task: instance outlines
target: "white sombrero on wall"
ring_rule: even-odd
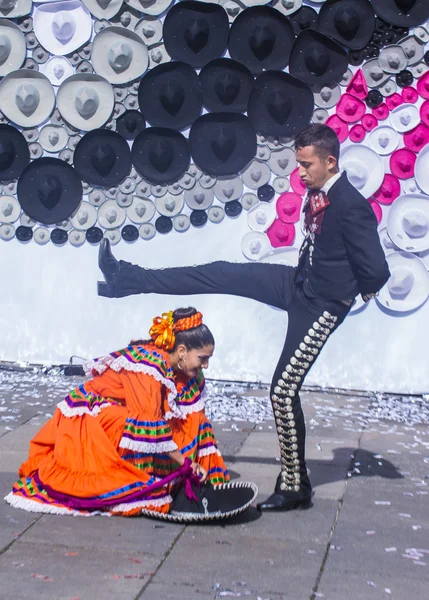
[[[20,69],[10,73],[3,78],[0,83],[0,103],[1,111],[14,123],[23,127],[31,128],[39,125],[48,119],[54,108],[55,104],[55,96],[52,85],[47,77],[41,73],[27,69]]]
[[[393,127],[386,125],[382,125],[373,129],[368,136],[368,141],[371,148],[373,150],[380,155],[388,155],[393,153],[399,145],[400,137],[398,133]]]
[[[60,113],[64,120],[74,127],[83,131],[88,131],[102,127],[109,119],[113,111],[115,100],[113,87],[107,80],[99,75],[93,74],[77,74],[70,77],[63,82],[59,88],[57,95],[57,106]]]
[[[399,248],[391,239],[388,233],[387,227],[386,227],[379,229],[379,234],[381,245],[385,253],[385,254],[389,254],[393,252],[394,251],[399,250]]]
[[[67,55],[73,52],[82,46],[91,38],[92,28],[92,20],[91,15],[87,8],[79,0],[68,0],[59,2],[48,2],[35,7],[33,15],[34,32],[41,45],[53,55]]]
[[[419,108],[414,104],[401,104],[390,112],[390,122],[395,130],[400,133],[404,133],[413,129],[420,123],[420,117]]]
[[[276,210],[274,205],[264,202],[260,202],[248,210],[247,217],[247,223],[251,230],[265,232],[271,225],[274,221],[276,217]]]
[[[13,71],[21,67],[26,57],[26,41],[24,35],[16,24],[6,19],[0,19],[0,76],[4,76]]]
[[[365,197],[368,198],[374,194],[380,187],[383,181],[385,173],[384,165],[382,157],[369,147],[362,145],[347,146],[341,153],[340,160],[340,167],[346,171],[348,179],[353,186]]]
[[[270,241],[266,233],[258,231],[250,231],[243,236],[241,243],[241,248],[242,252],[247,259],[254,261],[258,261],[260,257],[267,253],[271,247]]]
[[[106,27],[97,34],[93,40],[92,55],[92,63],[95,71],[111,83],[116,84],[123,84],[131,82],[144,74],[148,67],[149,63],[148,50],[143,41],[137,34],[120,27]]]
[[[39,70],[48,77],[53,86],[59,87],[67,78],[72,76],[75,72],[74,68],[66,58],[62,56],[52,56],[47,62],[39,66]]]
[[[0,0],[0,16],[6,18],[14,18],[28,15],[31,13],[33,1],[31,0]]]
[[[424,251],[429,249],[429,197],[422,194],[407,194],[401,196],[395,200],[390,209],[387,219],[387,228],[390,239],[402,250],[415,253]]]
[[[17,221],[21,213],[21,207],[18,201],[15,197],[11,196],[4,195],[0,195],[0,223],[5,223],[9,224]]]
[[[392,311],[399,312],[408,312],[416,309],[426,302],[429,295],[429,274],[423,262],[414,254],[399,251],[388,255],[386,258],[390,269],[391,275],[388,281],[380,291],[376,299],[382,306]]]
[[[427,146],[418,154],[415,166],[415,178],[418,186],[425,194],[429,194],[429,146]]]

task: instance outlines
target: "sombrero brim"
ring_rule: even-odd
[[[426,251],[429,247],[429,232],[422,237],[418,238],[412,238],[405,232],[401,224],[401,219],[406,211],[414,208],[420,210],[429,216],[429,199],[426,195],[420,194],[404,194],[396,199],[391,208],[387,218],[387,228],[388,234],[394,244],[403,251],[412,252],[412,253]]]
[[[4,60],[0,66],[0,76],[5,76],[10,72],[20,68],[25,60],[26,56],[26,43],[24,35],[15,24],[7,20],[1,19],[1,12],[0,15],[0,35],[5,35],[9,39],[11,46],[11,50],[9,56]]]
[[[80,2],[62,2],[60,6],[50,4],[52,3],[41,4],[36,7],[33,14],[34,31],[41,46],[53,55],[57,55],[61,56],[68,55],[80,48],[91,38],[92,30],[92,20],[91,15],[87,8]],[[56,12],[63,9],[76,21],[76,29],[72,37],[67,43],[63,43],[55,37],[53,30],[53,25]]]
[[[356,300],[354,304],[352,306],[350,310],[350,314],[355,314],[361,312],[366,308],[369,303],[364,301],[361,295],[358,295],[355,300]]]
[[[391,25],[402,27],[415,27],[425,22],[429,16],[429,7],[426,0],[418,0],[408,12],[403,12],[398,10],[394,2],[386,2],[386,0],[371,0],[378,17]]]
[[[289,73],[293,76],[308,84],[316,83],[320,84],[334,82],[339,83],[348,67],[348,57],[346,51],[339,43],[317,31],[312,29],[304,29],[297,37],[292,48],[289,63]],[[320,74],[315,74],[308,69],[305,63],[305,51],[309,48],[315,47],[320,47],[325,49],[329,57],[329,64],[324,73]]]
[[[161,14],[172,4],[173,0],[163,0],[155,2],[146,6],[144,2],[139,2],[139,0],[126,0],[125,3],[132,8],[146,15],[153,16],[158,16]]]
[[[218,510],[211,512],[208,505],[203,513],[197,512],[182,512],[173,510],[169,513],[162,513],[154,510],[144,509],[141,510],[141,515],[148,517],[167,521],[187,523],[196,522],[218,521],[229,519],[246,511],[255,499],[258,493],[258,488],[253,482],[239,481],[237,482],[231,482],[214,486],[211,490],[211,495],[217,499]]]
[[[428,175],[429,155],[429,146],[427,146],[418,154],[415,166],[415,178],[418,186],[425,194],[429,194],[429,179]]]
[[[429,295],[429,274],[423,262],[415,254],[399,251],[387,255],[386,258],[391,272],[396,265],[401,266],[401,262],[405,263],[406,259],[410,261],[410,270],[417,275],[417,281],[405,299],[398,299],[392,298],[388,290],[387,284],[381,289],[376,299],[379,304],[390,311],[404,313],[416,310],[426,302]]]
[[[244,235],[241,242],[241,249],[244,256],[249,260],[257,261],[265,254],[270,250],[271,246],[270,241],[266,233],[261,231],[250,231]],[[261,246],[255,248],[255,252],[252,252],[251,246],[252,242],[255,242]]]
[[[419,109],[416,105],[412,104],[401,104],[390,113],[390,121],[392,126],[396,131],[400,133],[404,133],[410,131],[416,127],[420,122],[420,116]],[[401,113],[407,110],[410,114],[410,121],[406,124],[401,123],[400,118]]]
[[[123,0],[114,0],[110,2],[106,7],[100,6],[96,0],[82,0],[82,2],[93,16],[97,19],[104,19],[108,20],[115,16],[120,10],[123,4]]]
[[[335,16],[339,6],[335,2],[327,3],[323,3],[320,10],[318,19],[317,28],[320,32],[332,38],[342,44],[353,50],[360,50],[368,44],[374,32],[375,26],[375,17],[374,10],[370,3],[363,0],[354,0],[353,2],[343,3],[343,5],[350,5],[355,7],[359,13],[360,21],[360,25],[358,30],[352,38],[348,39],[339,32],[335,26]]]
[[[277,217],[276,210],[274,205],[263,202],[259,202],[248,211],[247,216],[247,223],[251,230],[256,231],[265,232],[272,224]],[[259,223],[257,219],[257,214],[258,210],[264,214],[265,218],[264,223]]]
[[[369,144],[370,148],[379,154],[384,156],[392,154],[397,148],[399,144],[400,137],[397,131],[391,127],[386,125],[382,125],[373,129],[370,133],[368,137]],[[380,134],[385,131],[389,138],[389,142],[387,146],[383,147],[380,143]]]
[[[13,8],[9,10],[4,9],[0,9],[0,18],[7,18],[7,19],[25,16],[30,14],[32,9],[32,0],[25,0],[21,2],[17,2]]]
[[[74,68],[69,61],[65,57],[56,55],[58,56],[53,56],[45,63],[39,66],[39,70],[48,78],[52,85],[57,87],[61,85],[64,81],[75,73]]]
[[[57,107],[64,120],[71,125],[83,131],[88,131],[100,128],[108,121],[113,111],[115,101],[113,87],[105,78],[94,74],[89,74],[84,76],[78,75],[73,75],[64,81],[59,88],[57,94]],[[76,109],[76,97],[79,92],[86,88],[93,91],[98,95],[99,104],[93,115],[88,118],[83,117]]]
[[[282,247],[280,248],[272,249],[266,254],[262,256],[259,260],[259,262],[274,264],[278,264],[288,266],[295,267],[298,265],[299,255],[299,251],[295,248]]]
[[[29,71],[23,69],[11,72],[3,78],[0,84],[0,105],[5,116],[9,118],[12,122],[25,128],[35,127],[46,121],[53,111],[55,104],[55,95],[52,85],[47,77],[40,73]],[[20,111],[16,103],[16,94],[21,83],[30,83],[35,85],[40,96],[40,100],[34,112],[27,116]]]
[[[371,165],[371,168],[367,170],[367,178],[364,184],[358,190],[364,197],[368,198],[374,194],[379,189],[383,182],[385,174],[384,164],[382,158],[373,150],[366,146],[348,146],[341,152],[340,161],[345,171],[347,172],[347,164],[351,164],[354,162],[360,163],[364,165]],[[352,178],[349,175],[349,181],[353,184]]]
[[[146,71],[149,65],[149,57],[147,48],[140,37],[136,34],[123,28],[111,26],[104,29],[99,32],[93,40],[92,57],[92,62],[95,72],[103,77],[113,84],[123,84],[131,82],[143,75]],[[108,56],[112,43],[122,40],[131,46],[133,53],[131,62],[127,69],[116,72],[109,63]]]

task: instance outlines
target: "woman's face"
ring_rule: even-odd
[[[179,370],[181,366],[183,371],[189,378],[196,377],[200,370],[208,368],[210,358],[211,358],[214,352],[214,345],[207,345],[201,348],[188,350],[183,345],[183,349],[178,348],[179,360]]]

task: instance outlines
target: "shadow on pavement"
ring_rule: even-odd
[[[366,450],[347,447],[333,449],[333,456],[331,460],[319,460],[311,459],[307,460],[307,466],[311,473],[311,479],[313,487],[344,480],[346,468],[351,473],[353,477],[379,477],[389,479],[404,479],[404,477],[393,463],[372,452]],[[280,471],[280,463],[275,458],[247,456],[224,456],[225,464],[237,467],[237,463],[243,462],[250,463],[257,465],[277,465]],[[236,479],[241,477],[240,473],[233,468],[229,468],[231,479]],[[327,469],[325,467],[338,467]]]

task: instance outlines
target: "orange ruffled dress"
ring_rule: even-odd
[[[175,481],[160,485],[161,480],[179,468],[166,453],[178,449],[186,457],[201,464],[208,473],[208,480],[214,485],[229,481],[229,475],[216,443],[211,424],[205,416],[203,395],[204,379],[202,372],[197,377],[190,380],[174,374],[170,366],[169,354],[149,344],[144,346],[132,345],[89,363],[86,370],[93,378],[75,389],[58,404],[55,413],[30,442],[29,458],[19,469],[19,479],[5,500],[14,506],[28,511],[77,515],[103,514],[129,516],[137,515],[142,508],[168,512],[172,501],[171,491]]]

